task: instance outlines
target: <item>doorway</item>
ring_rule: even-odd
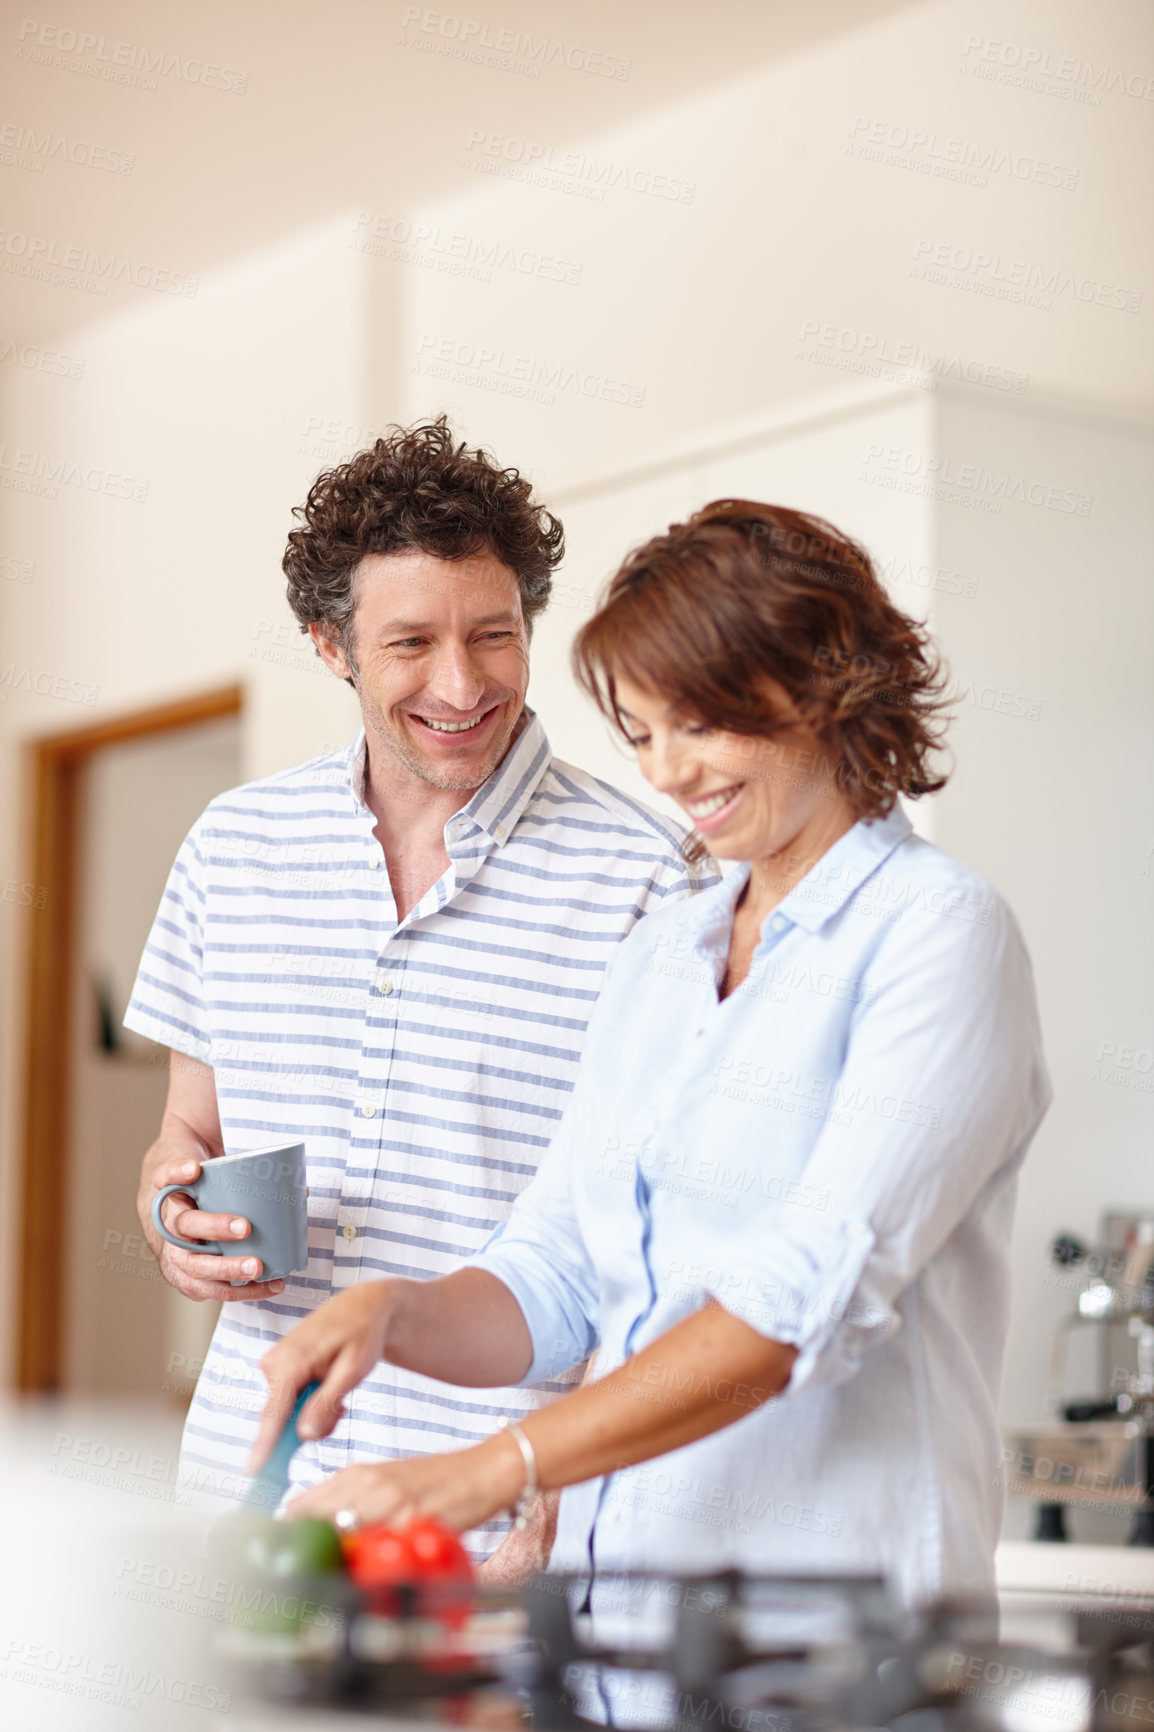
[[[26,750],[34,829],[34,883],[49,887],[43,908],[35,908],[26,985],[27,1028],[17,1378],[22,1391],[187,1397],[215,1309],[185,1300],[165,1284],[138,1228],[135,1199],[141,1157],[158,1130],[168,1085],[168,1052],[123,1030],[121,1022],[141,952],[179,844],[210,798],[240,781],[241,687],[232,686],[81,730],[37,739]]]

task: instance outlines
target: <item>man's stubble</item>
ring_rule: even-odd
[[[476,790],[493,774],[501,762],[517,729],[519,715],[505,734],[495,740],[480,772],[472,771],[465,777],[455,777],[438,774],[436,770],[412,751],[404,737],[389,724],[379,706],[362,685],[359,669],[347,648],[345,654],[353,684],[360,703],[367,732],[382,743],[408,772],[427,785],[442,790],[467,792]]]

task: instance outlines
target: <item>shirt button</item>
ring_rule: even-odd
[[[499,840],[505,836],[505,826],[499,821],[494,827],[494,833]]]
[[[374,1117],[377,1109],[372,1103],[364,1103],[361,1108],[361,1114],[366,1118],[370,1119]]]
[[[358,1230],[353,1225],[349,1224],[342,1227],[342,1235],[347,1240],[355,1239]]]
[[[382,863],[381,859],[379,855],[373,855],[370,859],[368,863],[371,870],[378,870]]]
[[[387,997],[395,990],[391,980],[386,977],[376,981],[375,991],[379,994]]]
[[[775,931],[781,931],[787,924],[786,917],[779,915],[775,915],[771,922],[771,929]]]
[[[860,1221],[854,1221],[849,1224],[848,1232],[850,1236],[856,1238],[860,1238],[866,1236],[869,1230],[866,1224]]]

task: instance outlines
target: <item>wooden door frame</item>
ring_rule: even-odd
[[[24,1393],[60,1390],[63,1365],[70,1099],[70,1042],[78,873],[78,791],[87,761],[104,748],[181,730],[242,712],[243,687],[237,684],[113,718],[85,728],[39,737],[24,746],[24,772],[29,830],[27,883],[34,888],[23,991],[26,1038],[23,1093],[16,1387]]]

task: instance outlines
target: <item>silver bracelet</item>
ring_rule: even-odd
[[[499,1429],[504,1429],[516,1444],[522,1459],[525,1473],[524,1483],[511,1511],[516,1529],[524,1529],[530,1521],[539,1493],[537,1461],[532,1444],[520,1426],[502,1417],[499,1423]]]

